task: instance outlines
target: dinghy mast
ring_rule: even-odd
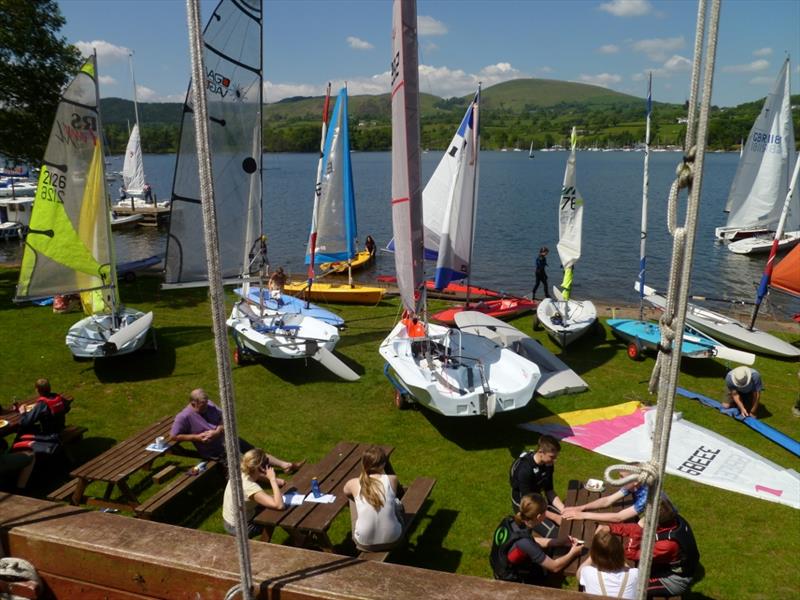
[[[646,258],[647,218],[648,202],[649,180],[650,137],[651,127],[652,97],[652,71],[648,79],[648,92],[646,106],[646,126],[644,156],[642,199],[642,209],[640,235],[640,263],[639,278],[640,303],[639,320],[644,321],[644,304],[645,290]]]

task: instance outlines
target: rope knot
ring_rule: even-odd
[[[612,485],[620,487],[633,482],[644,484],[649,486],[654,484],[658,478],[658,469],[656,464],[651,461],[637,463],[612,465],[606,468],[604,475],[605,481]],[[618,472],[624,474],[618,479],[612,478],[612,474]]]

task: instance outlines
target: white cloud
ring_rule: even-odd
[[[619,46],[612,44],[607,44],[599,47],[598,52],[605,54],[614,54],[619,52],[620,50]]]
[[[89,56],[93,53],[93,49],[97,51],[98,59],[100,61],[118,62],[127,60],[128,56],[132,51],[125,47],[115,45],[102,40],[96,40],[91,42],[79,41],[74,44],[84,56]]]
[[[633,17],[642,16],[651,13],[653,8],[648,0],[610,0],[612,1],[601,4],[599,8],[615,16],[622,17]]]
[[[117,81],[111,76],[101,75],[99,78],[99,84],[112,86],[117,84]]]
[[[683,36],[671,38],[659,38],[645,39],[633,42],[632,47],[634,51],[646,54],[651,60],[662,61],[666,59],[669,53],[681,49],[686,45]]]
[[[324,94],[325,89],[324,84],[315,85],[311,84],[283,83],[274,83],[270,81],[265,81],[263,85],[264,86],[263,93],[265,102],[275,102],[288,97],[299,96],[312,96]]]
[[[137,93],[137,97],[138,101],[143,102],[165,102],[160,95],[154,90],[145,86],[137,85],[136,87]]]
[[[440,36],[448,33],[448,29],[445,24],[429,16],[419,15],[418,18],[418,36]]]
[[[666,79],[678,74],[690,72],[692,64],[691,60],[685,57],[678,55],[674,55],[663,63],[662,67],[651,69],[643,74],[645,78],[649,72],[652,72],[654,76],[659,79]]]
[[[764,48],[758,49],[754,51],[753,50],[753,55],[759,57],[763,57],[771,55],[773,51],[772,48],[766,47]]]
[[[748,83],[752,85],[756,85],[761,86],[768,85],[774,81],[771,77],[765,76],[758,76],[751,79]]]
[[[722,67],[722,72],[739,73],[750,73],[763,71],[769,68],[769,61],[763,59],[759,59],[749,63],[734,65],[730,65]]]
[[[346,39],[349,46],[354,49],[359,50],[367,50],[375,48],[371,43],[354,36],[348,36]]]
[[[422,47],[423,52],[434,52],[438,50],[440,47],[436,44],[432,42],[427,42],[423,44],[423,49]]]
[[[606,73],[600,73],[602,74],[593,75],[581,74],[579,78],[581,82],[604,87],[609,87],[613,84],[619,83],[622,79],[621,75]]]
[[[550,67],[545,65],[536,69],[535,70],[536,73],[543,74],[549,74],[554,72],[554,69]]]

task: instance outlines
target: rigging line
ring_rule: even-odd
[[[209,143],[206,86],[192,85],[191,91],[196,113],[194,123],[202,204],[203,230],[205,242],[214,335],[220,396],[224,418],[224,438],[227,461],[230,469],[234,471],[239,463],[238,434],[225,319],[225,302],[221,271]],[[236,507],[236,539],[240,569],[240,582],[239,587],[243,600],[251,600],[252,577],[246,513],[243,508],[245,503],[241,476],[231,474],[230,482]],[[193,82],[204,81],[206,72],[203,56],[203,36],[201,32],[199,0],[186,0]],[[232,590],[228,592],[229,597],[236,592]]]

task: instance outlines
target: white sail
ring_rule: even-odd
[[[435,276],[435,287],[440,290],[453,280],[469,276],[477,203],[479,148],[480,144],[478,123],[479,91],[471,103],[449,146],[423,192],[423,215],[426,258],[437,261]]]
[[[418,49],[416,3],[412,1],[394,0],[393,11],[391,81],[392,109],[392,194],[391,198],[393,230],[395,245],[395,263],[398,286],[405,309],[416,314],[421,301],[420,294],[423,282],[423,249],[422,198],[420,180]]]
[[[202,84],[208,86],[209,136],[216,200],[221,275],[226,278],[239,276],[242,270],[242,245],[246,239],[257,240],[263,229],[261,214],[261,68],[262,63],[261,6],[259,0],[221,0],[204,31],[204,56],[207,78]],[[170,284],[206,282],[207,272],[199,183],[191,93],[187,93],[172,191],[172,205],[167,249],[165,283]]]
[[[726,207],[730,211],[725,228],[756,228],[773,230],[779,220],[795,159],[795,143],[791,112],[789,64],[788,58],[784,63],[773,88],[765,101],[764,105],[749,134],[739,163]],[[800,219],[800,199],[796,191],[786,229],[796,229]]]
[[[126,150],[122,171],[123,183],[126,193],[131,194],[139,194],[143,193],[145,182],[145,178],[141,145],[139,127],[136,123],[131,131]]]
[[[576,130],[573,126],[571,138],[572,142],[572,147],[565,172],[559,204],[559,240],[557,248],[562,266],[566,270],[572,267],[577,262],[581,255],[581,243],[583,208],[584,201],[577,187],[576,180]]]

